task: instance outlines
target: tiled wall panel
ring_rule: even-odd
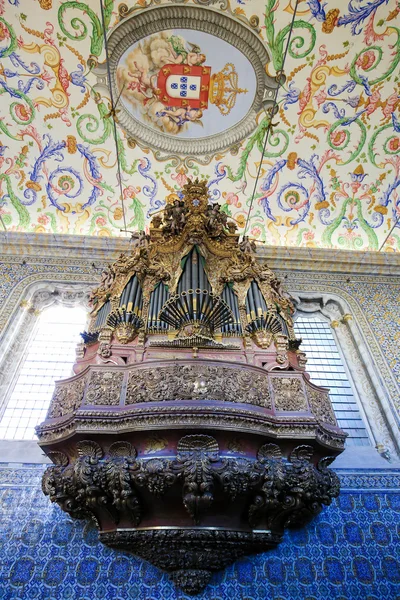
[[[341,496],[305,529],[287,533],[280,547],[266,554],[244,559],[216,575],[209,586],[197,599],[228,600],[384,600],[400,598],[400,472],[363,471],[347,473],[343,470],[340,474],[343,488]],[[42,599],[51,600],[71,599],[82,600],[170,600],[190,598],[172,586],[167,576],[147,563],[129,555],[110,550],[100,544],[94,527],[71,519],[45,497],[39,487],[43,467],[26,465],[22,468],[2,466],[0,472],[0,598],[10,600]]]

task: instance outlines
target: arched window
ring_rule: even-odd
[[[330,389],[330,397],[339,426],[348,433],[346,445],[368,446],[372,444],[360,411],[356,396],[357,392],[353,387],[351,381],[351,376],[345,365],[345,361],[340,352],[335,340],[331,327],[321,313],[307,314],[298,313],[295,323],[295,334],[303,340],[301,348],[307,355],[307,362],[306,369],[313,383]]]
[[[35,325],[25,351],[21,358],[19,367],[9,387],[0,417],[0,439],[11,440],[30,440],[35,439],[35,426],[44,419],[54,390],[54,381],[70,376],[72,372],[72,366],[75,360],[75,349],[79,339],[79,333],[85,328],[86,316],[85,310],[82,306],[68,307],[58,304],[54,304],[42,312]]]
[[[374,460],[373,452],[385,450],[392,457],[399,456],[398,427],[389,402],[388,390],[381,379],[378,366],[370,352],[368,341],[365,337],[356,317],[346,300],[334,292],[332,294],[307,291],[292,292],[296,304],[295,327],[298,336],[303,339],[302,349],[306,352],[308,360],[306,369],[315,383],[330,388],[330,395],[339,424],[349,435],[345,446],[352,446],[346,460],[359,465],[365,460]]]

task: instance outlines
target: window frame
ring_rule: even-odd
[[[352,452],[357,448],[372,448],[376,454],[379,447],[389,451],[391,457],[396,460],[400,455],[400,441],[397,425],[391,410],[388,391],[384,385],[377,366],[357,321],[347,303],[339,294],[315,292],[310,291],[305,292],[290,291],[295,302],[296,311],[310,316],[317,313],[329,323],[333,330],[333,336],[347,373],[367,431],[371,437],[372,446],[350,446]]]
[[[62,324],[64,331],[60,337],[68,336],[70,328],[73,324],[75,330],[83,330],[87,324],[87,317],[84,307],[78,305],[71,307],[58,302],[54,302],[40,311],[29,335],[23,352],[20,357],[14,375],[10,381],[2,403],[0,414],[0,428],[2,428],[3,418],[8,409],[16,411],[19,420],[14,432],[24,427],[21,420],[33,417],[33,413],[29,414],[22,411],[38,411],[41,403],[40,394],[43,385],[55,387],[50,380],[54,377],[49,377],[39,364],[45,366],[49,364],[53,366],[59,374],[55,380],[72,376],[72,368],[75,361],[75,355],[70,365],[69,374],[61,373],[60,367],[64,361],[64,367],[67,359],[50,360],[58,351],[52,352],[45,346],[52,345],[54,349],[58,347],[52,342],[51,331],[58,336],[62,331],[56,326]],[[62,316],[62,311],[79,310],[84,318],[82,325],[78,324],[73,315],[71,319],[64,321],[58,317],[52,316],[50,321],[42,320],[49,311],[53,311],[55,307]],[[60,344],[66,343],[69,347],[69,354],[71,358],[71,350],[80,342],[77,334],[71,341],[57,338]],[[23,437],[4,437],[0,433],[0,440],[27,441],[38,441],[35,437],[25,437],[26,430]],[[18,385],[22,386],[22,390],[28,385],[31,389],[28,393],[33,395],[25,400],[20,396],[21,392],[16,391]],[[40,357],[38,352],[31,354],[33,345],[43,346],[45,341],[44,354]],[[41,405],[40,412],[47,412],[50,403],[52,391],[48,390],[45,394],[49,394],[47,406]],[[20,404],[28,401],[37,405],[23,408]],[[34,369],[33,374],[24,372],[27,366]],[[21,381],[22,375],[29,378],[29,381]],[[37,338],[39,334],[46,337],[42,340]],[[13,429],[10,425],[6,425],[6,429]],[[32,424],[27,428],[32,432]],[[43,421],[45,417],[36,417]],[[25,396],[27,389],[21,393]],[[65,346],[59,345],[64,350]],[[12,401],[13,406],[9,407]],[[12,418],[16,419],[15,414]]]
[[[295,324],[299,316],[305,316],[310,319],[327,323],[331,328],[332,336],[336,346],[337,351],[339,355],[353,395],[369,440],[369,446],[375,446],[377,442],[376,441],[363,405],[356,385],[342,348],[342,345],[337,335],[336,328],[331,326],[331,322],[329,318],[320,311],[308,312],[297,309],[294,320]],[[367,447],[364,445],[352,444],[351,447]],[[335,415],[337,414],[334,408],[333,408]],[[306,365],[306,373],[307,371],[307,363]]]
[[[26,288],[23,297],[14,311],[1,337],[0,366],[0,416],[4,413],[17,380],[28,351],[29,346],[37,330],[40,313],[55,304],[70,307],[78,306],[87,311],[89,310],[89,294],[94,284],[82,283],[62,283],[42,281]],[[50,463],[40,448],[36,440],[12,440],[0,439],[0,462],[21,463]]]

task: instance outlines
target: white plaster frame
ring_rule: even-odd
[[[80,306],[88,310],[88,297],[92,284],[82,283],[77,283],[38,281],[25,288],[24,297],[14,312],[2,337],[0,351],[0,421],[8,403],[20,370],[26,356],[29,344],[37,329],[39,317],[42,311],[55,304],[71,307]],[[39,447],[36,440],[0,440],[0,454],[2,461],[23,462],[48,462]]]
[[[359,407],[362,416],[373,445],[382,444],[388,449],[392,457],[400,456],[400,438],[397,423],[392,411],[388,392],[380,375],[369,348],[365,341],[360,327],[345,299],[338,294],[331,293],[305,292],[291,292],[295,300],[297,310],[302,313],[313,314],[319,313],[325,321],[329,322],[333,330],[333,335],[352,384]]]

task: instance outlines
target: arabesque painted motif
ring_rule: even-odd
[[[110,99],[95,87],[94,67],[104,60],[103,37],[98,0],[89,2],[42,0],[30,3],[0,0],[0,216],[8,230],[116,236],[123,229],[137,230],[147,226],[150,213],[162,208],[167,200],[176,198],[189,177],[207,177],[212,200],[234,217],[243,233],[261,157],[268,120],[264,112],[259,113],[257,128],[243,143],[213,157],[172,157],[164,162],[150,150],[129,142],[117,124],[117,144],[120,161],[125,217],[121,206]],[[397,0],[376,0],[344,2],[309,0],[299,3],[284,69],[287,78],[278,95],[279,111],[267,145],[249,219],[248,234],[266,244],[370,250],[378,250],[396,223],[383,248],[387,251],[400,251],[400,78],[400,7]],[[230,0],[221,7],[240,18],[259,18],[259,34],[269,49],[271,60],[266,69],[271,76],[281,71],[295,0]],[[211,108],[208,96],[208,108],[159,105],[156,127],[174,129],[174,135],[199,136],[204,129],[194,122],[210,120]],[[173,65],[192,63],[193,68],[211,65],[207,49],[193,41],[188,29],[183,40],[171,42]],[[104,14],[107,30],[119,20],[117,1],[105,0]],[[127,4],[139,10],[148,5],[145,0]],[[228,116],[213,117],[218,126]],[[240,99],[252,96],[250,92],[240,94]],[[231,63],[228,52],[223,64]]]

